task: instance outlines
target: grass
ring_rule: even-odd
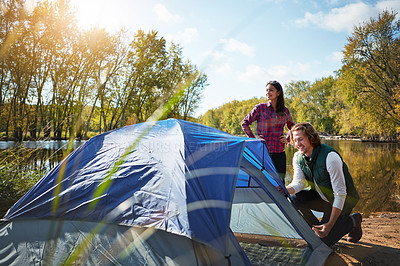
[[[45,163],[32,163],[33,161],[37,161],[37,157],[41,150],[39,149],[29,149],[21,147],[11,148],[0,151],[0,217],[3,217],[7,210],[32,187],[36,183],[42,178],[47,171]]]

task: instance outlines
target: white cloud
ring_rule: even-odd
[[[178,33],[172,35],[170,34],[165,34],[165,38],[168,39],[169,39],[178,44],[188,44],[192,42],[197,39],[198,35],[198,30],[195,28],[187,28],[183,30],[185,31],[180,32],[176,32]]]
[[[390,1],[383,1],[377,2],[376,7],[377,10],[381,12],[382,10],[386,10],[385,9],[390,11],[392,9],[399,11],[400,11],[400,1],[396,0],[392,0]]]
[[[154,11],[155,11],[159,20],[165,22],[176,22],[181,20],[181,17],[177,15],[173,15],[164,5],[160,4],[156,4],[154,7]]]
[[[223,46],[224,50],[230,52],[237,52],[241,53],[246,56],[254,56],[255,52],[255,47],[250,46],[237,40],[233,38],[228,38],[230,39],[221,39],[220,42]]]
[[[217,73],[224,76],[230,75],[233,73],[232,64],[232,59],[225,54],[219,51],[207,51],[205,54],[208,59],[207,67],[207,71]]]
[[[334,52],[326,58],[330,61],[333,62],[341,62],[343,58],[343,53],[340,51],[336,51]]]
[[[385,9],[389,9],[400,10],[400,1],[396,0],[390,1],[383,1],[377,2],[374,6],[361,2],[354,3],[346,5],[342,7],[337,8],[333,8],[329,13],[320,12],[314,13],[314,14],[307,11],[303,19],[296,20],[295,23],[299,26],[306,27],[310,25],[315,25],[321,28],[337,32],[351,32],[354,26],[356,26],[364,22],[364,21],[368,21],[370,17],[376,16]]]
[[[267,74],[265,70],[261,67],[256,65],[249,65],[244,72],[238,75],[238,80],[244,83],[253,84],[261,82],[265,82]]]
[[[312,65],[318,64],[318,61],[313,64],[309,63],[291,62],[289,64],[285,65],[275,65],[271,67],[266,70],[267,74],[268,80],[275,80],[279,81],[282,85],[286,84],[293,80],[305,80],[304,76],[308,76],[311,69]]]
[[[302,77],[310,71],[311,67],[311,63],[299,63],[301,62],[294,63],[292,62],[287,65],[274,65],[268,68],[264,68],[257,65],[251,65],[247,66],[246,71],[238,75],[238,80],[241,82],[251,84],[264,84],[270,80],[276,80],[283,84],[288,83],[293,80],[303,79]],[[317,62],[313,64],[318,64]]]
[[[343,31],[350,32],[352,31],[354,26],[359,24],[361,22],[366,20],[373,15],[375,10],[370,6],[369,6],[364,3],[360,2],[358,3],[350,4],[343,7],[333,9],[328,13],[319,12],[314,14],[307,12],[304,18],[296,21],[296,24],[300,26],[307,26],[311,24],[316,25],[324,29],[339,32]]]
[[[285,83],[291,80],[296,79],[296,74],[293,73],[299,73],[299,71],[293,69],[293,66],[287,65],[276,65],[268,69],[268,76],[272,77],[269,79],[277,80],[282,83]]]

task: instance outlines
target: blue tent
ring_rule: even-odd
[[[24,264],[46,260],[52,264],[64,263],[142,265],[158,265],[162,264],[193,265],[213,264],[250,265],[249,261],[235,237],[234,233],[265,235],[278,235],[283,237],[304,239],[309,244],[303,255],[303,262],[313,265],[322,264],[332,251],[313,232],[287,199],[275,188],[281,184],[264,144],[259,140],[234,136],[207,126],[175,119],[142,123],[114,130],[91,138],[68,156],[45,176],[7,212],[0,225],[0,264]]]

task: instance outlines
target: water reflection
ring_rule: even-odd
[[[42,141],[38,142],[32,141],[27,141],[22,143],[11,141],[0,141],[0,218],[4,215],[8,208],[20,198],[36,183],[49,171],[53,168],[74,149],[78,147],[83,142],[53,141]]]
[[[80,146],[85,141],[75,141],[71,142],[63,140],[57,141],[49,140],[51,141],[26,141],[22,142],[10,141],[0,141],[0,162],[7,163],[18,162],[19,171],[31,171],[38,170],[42,172],[47,172],[53,168],[65,157],[73,150]]]
[[[353,211],[358,211],[368,215],[372,212],[383,211],[391,211],[396,212],[400,211],[400,145],[393,143],[379,143],[339,140],[323,140],[322,142],[332,147],[338,151],[347,164],[352,175],[356,186],[360,195],[360,200]],[[286,178],[289,183],[293,174],[292,163],[293,154],[296,150],[291,146],[286,150],[287,158],[287,169]]]
[[[58,140],[60,141],[53,140],[49,140],[47,141],[25,141],[21,142],[13,141],[0,141],[0,150],[2,150],[12,148],[17,148],[38,149],[44,149],[51,150],[55,151],[60,149],[62,150],[66,150],[68,146],[68,144],[72,144],[72,148],[75,149],[83,143],[86,141],[75,141],[71,142],[64,140]]]

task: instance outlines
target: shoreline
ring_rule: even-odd
[[[357,136],[344,136],[340,135],[336,136],[332,136],[324,135],[320,134],[321,139],[328,140],[338,140],[357,141],[361,142],[380,143],[387,143],[400,144],[400,140],[394,140],[376,139],[369,139]]]
[[[362,227],[363,231],[363,235],[360,241],[356,243],[347,242],[344,238],[334,245],[334,253],[330,256],[325,264],[334,266],[343,265],[397,265],[400,260],[400,212],[377,212],[369,214],[369,217],[363,217]]]

